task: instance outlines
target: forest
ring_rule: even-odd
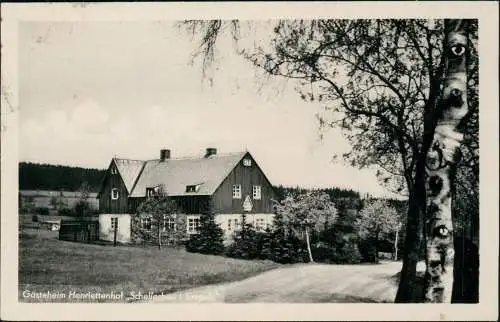
[[[91,192],[97,192],[105,170],[89,168],[75,167],[59,165],[42,164],[27,162],[19,162],[19,190],[53,190],[76,191],[79,189],[83,182],[87,182],[90,187]]]

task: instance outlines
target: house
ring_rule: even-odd
[[[256,229],[263,230],[272,224],[273,216],[273,200],[275,196],[272,185],[249,151],[236,153],[218,154],[216,148],[207,148],[205,154],[197,157],[171,158],[171,151],[166,149],[161,150],[159,159],[144,161],[116,158],[112,159],[104,176],[98,196],[99,206],[100,238],[104,240],[113,240],[115,228],[118,242],[129,242],[131,237],[132,215],[143,200],[154,195],[157,188],[162,186],[170,197],[176,201],[180,214],[186,216],[185,227],[175,227],[175,229],[186,229],[187,235],[197,233],[202,213],[211,205],[216,221],[224,231],[227,239],[241,224],[242,213],[246,214],[247,221],[254,225]],[[143,228],[152,225],[146,221]]]

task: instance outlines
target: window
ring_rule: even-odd
[[[233,185],[232,193],[233,199],[241,199],[241,185]]]
[[[114,230],[118,228],[118,218],[116,217],[112,217],[111,220],[111,229]]]
[[[154,189],[155,188],[146,188],[146,195],[149,199],[149,197],[154,197],[156,195]]]
[[[190,185],[186,186],[186,191],[187,193],[192,192],[197,192],[198,190],[199,185]]]
[[[228,231],[236,231],[240,229],[240,223],[239,219],[235,218],[233,219],[228,219]]]
[[[250,167],[251,165],[251,159],[244,159],[243,161],[243,165],[247,167]]]
[[[255,220],[255,229],[258,230],[265,230],[266,227],[264,218],[258,218],[256,219]]]
[[[187,232],[190,234],[194,234],[198,232],[198,229],[200,225],[200,217],[190,216],[187,219]]]
[[[111,193],[111,199],[113,200],[117,200],[119,197],[119,190],[116,188],[112,188]]]
[[[141,219],[141,227],[146,230],[151,230],[152,224],[151,217],[144,217],[142,218]]]
[[[176,228],[175,217],[171,215],[164,215],[163,218],[163,231],[176,231]]]
[[[253,199],[255,199],[260,200],[261,198],[261,186],[253,186]]]
[[[111,170],[111,174],[116,175],[118,172],[116,168],[114,167],[112,167]]]

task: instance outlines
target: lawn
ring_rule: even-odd
[[[135,300],[139,300],[138,295],[164,294],[193,287],[215,283],[241,280],[281,266],[270,261],[249,261],[232,259],[219,256],[213,256],[189,253],[182,249],[169,248],[161,251],[155,247],[118,246],[78,243],[58,240],[58,232],[31,228],[21,225],[19,236],[19,300],[25,302],[126,302],[134,300],[131,295],[135,294]],[[113,294],[118,296],[113,299],[88,299],[89,294]],[[41,298],[40,291],[45,295],[49,294],[55,298]]]

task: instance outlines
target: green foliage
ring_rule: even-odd
[[[325,188],[317,189],[318,191],[323,192],[329,195],[330,199],[335,202],[340,199],[343,200],[354,200],[352,201],[360,200],[360,196],[359,193],[354,191],[350,189],[346,189],[334,187],[330,188]],[[285,187],[280,185],[278,186],[274,186],[273,188],[275,192],[278,202],[282,201],[289,195],[296,195],[306,193],[312,189],[307,189],[299,187]]]
[[[247,220],[246,215],[243,215],[242,218],[241,229],[235,232],[233,237],[233,241],[227,248],[226,252],[226,256],[235,258],[246,259],[265,259],[262,250],[263,242],[265,233],[255,231],[251,224]]]
[[[66,206],[66,204],[64,198],[59,196],[52,196],[50,199],[50,204],[55,208],[53,209],[59,210]]]
[[[106,170],[56,165],[42,164],[27,162],[19,162],[19,190],[58,190],[77,191],[83,182],[88,182],[91,192],[97,192]]]
[[[79,200],[75,205],[72,212],[71,213],[75,216],[81,217],[85,217],[90,215],[92,214],[92,210],[88,202],[84,200]]]
[[[75,216],[75,210],[70,208],[61,208],[58,210],[58,214],[61,216]]]
[[[136,243],[155,243],[160,249],[165,242],[165,237],[168,236],[176,240],[173,242],[178,242],[184,234],[182,227],[179,226],[178,217],[182,217],[175,215],[177,211],[177,204],[166,193],[163,187],[159,187],[157,196],[145,198],[143,202],[138,206],[137,211],[132,217],[132,222],[131,239]],[[166,224],[169,219],[173,219],[178,229],[174,229],[174,231],[169,231],[168,227],[166,227]],[[179,231],[179,235],[175,234]]]
[[[200,226],[197,234],[191,235],[189,239],[186,244],[186,251],[191,252],[206,254],[219,255],[224,253],[224,248],[223,241],[224,231],[220,227],[215,221],[215,216],[211,211],[210,213],[204,214],[200,217]]]
[[[47,207],[38,207],[36,210],[37,213],[42,216],[48,216],[50,211],[49,210]]]
[[[393,240],[395,233],[402,225],[403,218],[387,201],[374,199],[366,201],[363,208],[360,212],[356,224],[358,229],[358,233],[361,239],[362,251],[365,257],[377,261],[377,256],[381,239],[382,240]]]

